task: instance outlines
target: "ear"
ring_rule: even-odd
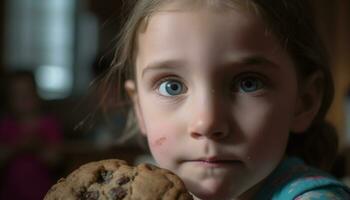
[[[305,84],[300,87],[299,95],[297,101],[295,113],[291,131],[294,133],[301,133],[306,131],[310,126],[319,111],[322,101],[324,89],[323,86],[323,74],[320,72],[316,72],[307,80]]]
[[[143,135],[146,135],[146,132],[144,120],[142,112],[140,105],[139,99],[139,95],[138,95],[135,82],[132,80],[127,80],[124,85],[127,92],[133,103],[134,111],[137,119],[138,125],[140,130]]]

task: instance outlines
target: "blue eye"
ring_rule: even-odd
[[[239,92],[248,93],[254,92],[264,87],[264,85],[262,81],[257,78],[253,77],[248,77],[250,78],[245,78],[238,81],[239,87]]]
[[[178,81],[174,80],[167,80],[169,81],[165,81],[160,84],[159,89],[160,94],[164,95],[165,96],[174,96],[182,94],[184,91],[184,87],[182,83]]]

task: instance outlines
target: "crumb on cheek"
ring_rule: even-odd
[[[163,143],[168,139],[165,137],[161,137],[157,139],[153,142],[154,147],[155,146],[159,146],[163,145]]]

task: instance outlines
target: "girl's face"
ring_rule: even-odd
[[[133,99],[141,130],[147,137],[152,154],[160,166],[171,170],[181,177],[190,191],[196,196],[202,199],[227,199],[249,197],[275,168],[284,156],[290,130],[293,124],[297,95],[297,77],[292,61],[275,36],[268,32],[262,20],[256,16],[245,11],[235,10],[219,12],[204,8],[187,11],[163,12],[155,13],[149,20],[146,28],[137,35],[136,82],[128,81],[126,87]]]

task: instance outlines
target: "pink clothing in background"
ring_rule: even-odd
[[[1,172],[1,178],[0,199],[7,199],[18,200],[16,199],[37,200],[42,199],[47,191],[53,183],[52,175],[48,167],[41,161],[39,156],[31,152],[21,152],[10,159],[5,165],[5,170]],[[28,134],[38,134],[38,137],[45,146],[58,145],[62,140],[62,134],[57,121],[50,117],[42,117],[37,124],[35,131],[31,133],[26,130],[26,127],[22,127],[13,118],[7,117],[0,121],[0,146],[14,147],[24,138],[28,138]]]

